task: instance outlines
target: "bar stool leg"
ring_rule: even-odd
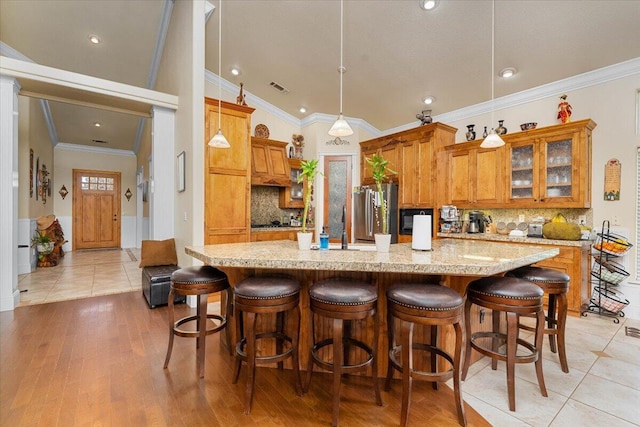
[[[492,314],[492,331],[497,334],[500,330],[500,312],[493,309]],[[492,351],[497,353],[499,349],[500,341],[498,337],[494,335],[492,339]],[[491,364],[492,370],[497,370],[497,359],[492,358]],[[516,339],[517,337],[517,330],[516,332]]]
[[[563,372],[568,373],[569,371],[565,343],[565,333],[567,313],[567,297],[565,292],[557,296],[558,307],[557,328],[557,338],[558,352],[562,370]]]
[[[536,373],[541,393],[543,397],[548,397],[543,374],[543,369],[542,350],[544,335],[544,327],[545,317],[544,312],[541,308],[537,314],[535,346],[538,353],[537,359],[535,363]]]
[[[468,299],[466,299],[465,304],[464,315],[465,329],[467,336],[465,340],[464,362],[463,367],[461,374],[461,379],[464,381],[466,378],[470,364],[471,358],[471,316],[470,314],[472,302]]]
[[[168,364],[171,357],[174,338],[174,325],[175,321],[174,308],[174,291],[171,286],[168,297],[169,324],[169,340],[167,352],[164,365],[164,369],[168,368]]]
[[[252,400],[255,381],[255,374],[256,340],[256,334],[255,327],[257,315],[258,314],[249,312],[247,315],[246,329],[247,327],[246,338],[247,372],[246,395],[246,402],[245,415],[251,414]]]
[[[196,341],[198,365],[198,373],[200,378],[204,378],[204,370],[205,350],[206,344],[207,322],[207,294],[202,295],[198,295],[198,327],[199,335]]]
[[[388,349],[387,354],[390,355],[392,350],[396,345],[396,342],[394,326],[394,318],[390,311],[391,310],[387,310],[387,323],[388,345]],[[385,391],[390,391],[391,387],[391,382],[394,370],[394,369],[390,362],[388,365],[385,383],[384,388]]]
[[[456,323],[453,325],[456,337],[455,345],[453,381],[454,385],[454,397],[459,421],[462,426],[466,426],[466,418],[464,412],[464,406],[462,397],[460,381],[461,377],[460,370],[461,366],[463,333],[460,323]]]
[[[231,334],[231,319],[233,319],[233,291],[231,287],[226,290],[226,300],[227,298],[225,321],[226,321],[225,334],[226,344],[228,348],[229,353],[232,357],[234,354],[234,348],[232,343]]]
[[[299,333],[300,321],[301,315],[299,306],[294,307],[293,325],[294,329],[292,333],[292,360],[296,392],[300,397],[303,394],[299,364]]]
[[[401,320],[401,343],[402,377],[402,395],[401,418],[400,425],[406,427],[408,424],[408,416],[410,408],[411,399],[412,381],[413,359],[412,355],[413,335],[413,323]]]
[[[373,314],[373,325],[374,331],[372,351],[372,376],[376,401],[377,406],[383,406],[377,373],[378,371],[378,356],[377,352],[379,339],[379,319],[378,312],[376,309]]]
[[[518,324],[518,314],[511,312],[506,312],[507,324],[507,352],[506,350],[507,358],[506,364],[507,372],[507,382],[509,406],[510,411],[515,411],[515,361],[517,346]],[[491,360],[497,363],[496,359]]]
[[[338,427],[340,395],[343,359],[343,323],[341,319],[333,319],[333,370],[334,368],[333,377],[333,399],[332,422],[332,427]]]
[[[438,326],[432,324],[430,334],[430,344],[433,348],[437,348],[438,336]],[[437,356],[436,352],[432,351],[430,352],[431,360],[431,372],[434,373],[438,372],[437,361]],[[432,390],[438,390],[438,385],[439,385],[438,381],[432,381]]]
[[[238,344],[244,338],[243,331],[243,312],[238,310],[234,314],[235,319],[234,323],[236,332],[236,337]],[[236,384],[239,378],[241,367],[242,362],[241,358],[237,355],[235,355],[236,350],[234,345],[235,364],[232,379],[232,384]]]
[[[556,294],[550,294],[548,299],[547,324],[547,328],[552,331],[557,331],[557,322],[555,321],[556,317]],[[550,349],[552,353],[557,353],[556,342],[556,334],[550,332],[549,337]]]
[[[308,392],[310,386],[313,369],[313,348],[315,344],[315,338],[314,329],[315,317],[313,312],[309,313],[310,318],[308,334],[309,332],[309,350],[308,352],[309,356],[306,375],[305,383],[303,391],[306,393]]]
[[[284,332],[284,318],[285,312],[278,312],[276,315],[276,333],[281,334]],[[282,354],[283,350],[283,339],[277,336],[276,341],[276,353]],[[284,363],[281,361],[277,363],[278,369],[282,371],[284,367]]]

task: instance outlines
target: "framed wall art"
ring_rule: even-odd
[[[177,169],[176,167],[177,175],[177,192],[185,192],[185,151],[182,151],[177,157]]]

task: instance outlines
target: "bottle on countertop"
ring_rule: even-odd
[[[329,236],[326,232],[326,226],[322,226],[322,231],[320,235],[320,245],[319,249],[322,250],[328,250],[329,248]]]

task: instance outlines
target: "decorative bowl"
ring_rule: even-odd
[[[531,130],[535,129],[537,127],[537,123],[535,122],[531,122],[527,123],[524,123],[520,125],[520,127],[522,131]]]

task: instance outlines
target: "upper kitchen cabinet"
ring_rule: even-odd
[[[444,163],[447,168],[447,178],[441,187],[446,195],[443,204],[452,204],[462,208],[478,208],[498,206],[504,202],[504,148],[480,148],[481,141],[473,141],[448,147],[444,152],[446,159]]]
[[[360,143],[361,149],[361,183],[364,185],[373,185],[374,183],[372,172],[370,167],[364,158],[371,158],[375,154],[382,156],[385,160],[389,161],[388,168],[394,171],[398,171],[398,157],[397,146],[398,140],[393,138],[393,135],[391,135]],[[389,175],[389,182],[397,183],[398,179],[397,175]]]
[[[509,206],[518,207],[553,208],[589,208],[591,203],[591,161],[592,131],[597,124],[588,119],[518,133],[505,137],[507,153],[507,201]]]
[[[279,186],[291,186],[290,168],[286,152],[287,143],[283,142],[260,138],[251,137],[251,183],[254,185]]]
[[[298,159],[288,159],[290,168],[290,178],[289,187],[280,188],[279,199],[279,208],[300,209],[304,208],[303,195],[303,189],[304,182],[298,184],[298,179],[302,172],[301,164],[302,160]]]
[[[205,244],[245,242],[250,241],[251,175],[249,154],[251,137],[250,133],[252,108],[221,101],[221,124],[218,123],[218,100],[205,98],[205,181],[204,185],[205,199]],[[208,142],[215,134],[220,127],[231,146],[225,149],[209,147]],[[233,197],[229,192],[233,188]]]
[[[399,208],[422,207],[427,208],[435,206],[437,187],[436,180],[437,152],[444,147],[454,144],[456,129],[441,123],[433,123],[360,143],[361,147],[361,180],[363,184],[373,184],[371,171],[365,159],[376,153],[381,155],[390,162],[389,168],[399,173],[390,177],[390,181],[399,183]]]

